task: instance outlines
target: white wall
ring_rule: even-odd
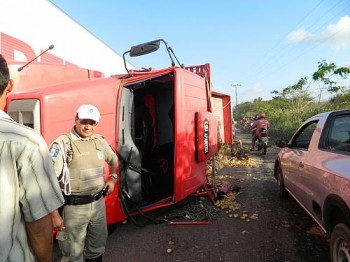
[[[0,8],[1,12],[0,19],[0,32],[4,33],[25,42],[31,46],[38,56],[41,50],[46,50],[52,43],[55,47],[50,52],[50,53],[80,67],[86,68],[103,72],[107,76],[126,72],[124,66],[122,57],[76,22],[64,13],[52,3],[46,0],[0,0]],[[23,62],[25,57],[18,54],[14,59]],[[129,63],[127,68],[134,68]]]

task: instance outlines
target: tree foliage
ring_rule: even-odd
[[[300,125],[308,118],[318,113],[323,112],[344,109],[349,109],[350,105],[350,95],[349,86],[339,85],[337,81],[336,76],[346,80],[350,72],[350,68],[346,67],[338,67],[333,63],[328,63],[324,60],[318,62],[318,67],[317,71],[313,73],[311,79],[304,77],[294,84],[282,89],[281,91],[275,90],[271,93],[274,95],[271,100],[265,101],[260,98],[254,99],[254,102],[247,102],[239,104],[233,111],[233,115],[234,119],[239,120],[243,117],[247,117],[252,118],[256,113],[265,112],[270,123],[271,127],[269,134],[273,140],[285,139],[289,139]],[[329,100],[321,102],[321,94],[326,91],[333,95]],[[315,83],[318,86],[319,94],[313,97],[311,87]]]
[[[340,91],[344,91],[344,86],[338,85],[337,81],[333,80],[332,76],[339,76],[344,79],[348,79],[347,78],[350,72],[350,68],[346,67],[342,67],[338,68],[337,67],[334,63],[327,63],[326,60],[322,60],[318,62],[318,70],[312,74],[312,79],[318,82],[320,87],[320,90],[326,89],[328,92],[332,94],[337,93]]]
[[[301,121],[303,114],[304,109],[312,102],[312,99],[308,90],[310,86],[308,82],[307,77],[302,77],[296,84],[289,86],[285,88],[280,92],[277,91],[273,91],[274,94],[277,94],[277,97],[281,97],[285,102],[287,105],[288,111],[294,115],[296,117],[297,121]]]

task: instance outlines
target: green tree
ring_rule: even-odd
[[[301,122],[303,118],[303,114],[304,110],[312,101],[312,99],[310,95],[309,90],[310,85],[307,80],[307,76],[299,80],[296,84],[289,86],[283,89],[281,92],[277,91],[272,91],[273,94],[277,94],[277,98],[283,99],[288,107],[288,109],[294,116],[297,121],[297,122]]]
[[[304,120],[318,113],[323,112],[349,108],[350,106],[350,94],[349,87],[339,85],[335,78],[338,77],[346,79],[350,73],[350,68],[344,67],[338,67],[333,63],[327,63],[325,60],[318,62],[318,70],[313,73],[310,83],[307,77],[301,78],[296,84],[288,86],[281,91],[276,91],[270,92],[274,95],[272,100],[264,101],[259,97],[250,102],[241,103],[231,112],[238,122],[242,116],[251,117],[260,112],[265,112],[270,123],[271,127],[269,134],[271,141],[281,139],[289,139]],[[311,87],[317,82],[320,93],[315,97],[311,97]],[[322,92],[327,91],[334,96],[327,101],[321,101]]]
[[[337,66],[333,63],[327,63],[324,59],[318,62],[318,69],[317,71],[313,73],[312,78],[314,80],[318,83],[319,89],[319,91],[320,89],[318,102],[320,103],[322,94],[324,90],[326,90],[330,93],[332,94],[336,94],[341,91],[343,93],[347,87],[339,85],[338,86],[338,82],[334,80],[333,79],[334,76],[339,76],[345,80],[348,76],[350,72],[350,68],[346,67],[341,67],[337,68]]]

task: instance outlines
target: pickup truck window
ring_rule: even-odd
[[[333,151],[343,151],[350,152],[350,117],[349,113],[344,115],[337,115],[333,117],[330,123],[330,126],[329,131],[324,144],[324,149],[330,150]]]
[[[304,149],[308,149],[311,139],[318,122],[316,121],[312,122],[311,122],[304,125],[301,130],[297,133],[292,142],[292,147],[294,147]]]

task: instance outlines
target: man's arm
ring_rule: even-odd
[[[51,212],[53,225],[53,229],[57,231],[64,231],[65,227],[64,226],[64,222],[57,208],[56,210],[55,210]]]
[[[119,172],[119,161],[118,157],[112,148],[104,138],[99,136],[98,138],[100,141],[104,143],[104,151],[106,158],[105,156],[105,161],[108,163],[109,173],[110,174],[116,173],[117,175]],[[106,188],[108,187],[107,195],[111,194],[114,191],[115,183],[118,181],[110,176],[107,180],[104,188]]]
[[[109,172],[110,174],[114,173],[118,173],[119,171],[119,160],[117,156],[116,158],[113,163],[114,164],[112,164],[108,166],[109,168]]]
[[[111,177],[106,181],[106,183],[105,187],[108,187],[108,190],[107,195],[111,194],[114,190],[114,187],[117,180]],[[119,171],[119,160],[116,160],[113,165],[109,165],[109,172],[110,174],[117,173],[118,175]]]
[[[33,250],[37,260],[41,262],[52,262],[53,238],[53,228],[51,214],[48,214],[40,219],[32,222],[26,222],[27,233],[29,238],[29,241]]]

